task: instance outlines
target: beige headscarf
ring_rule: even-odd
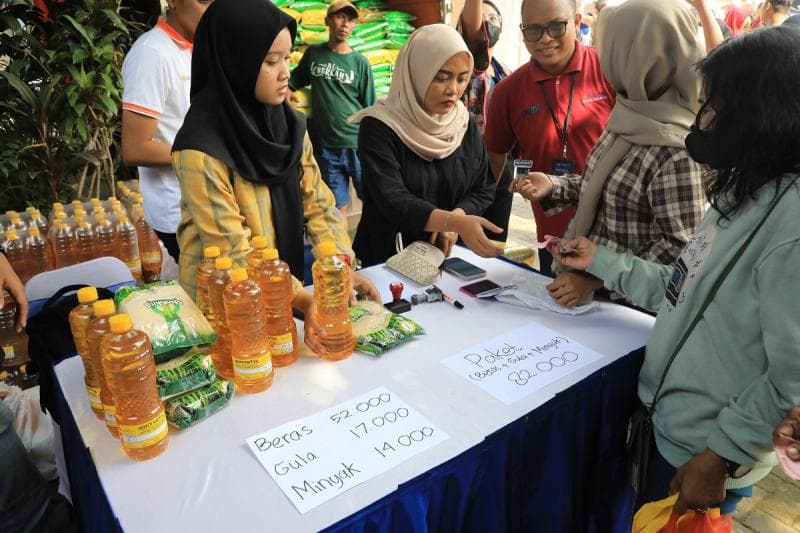
[[[585,170],[577,212],[565,234],[569,238],[586,235],[592,227],[605,184],[610,174],[634,145],[682,147],[700,105],[701,78],[694,66],[703,56],[703,46],[699,39],[696,20],[685,0],[630,0],[616,7],[606,7],[600,17],[598,51],[603,72],[618,94],[606,130],[614,136],[607,149],[600,154],[594,166]]]
[[[431,115],[424,110],[422,103],[429,86],[443,64],[456,54],[466,52],[470,58],[469,73],[473,71],[473,59],[460,34],[450,26],[443,24],[432,24],[416,29],[402,49],[397,60],[389,93],[386,99],[351,116],[348,122],[357,123],[369,116],[376,118],[392,129],[407,147],[422,158],[428,161],[445,158],[458,149],[467,130],[469,119],[469,112],[461,101],[446,115]]]

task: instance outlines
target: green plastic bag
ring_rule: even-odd
[[[216,377],[216,371],[210,355],[206,352],[197,350],[157,366],[156,375],[156,381],[160,398],[164,399],[170,397],[188,392],[198,388],[206,386],[212,383]]]
[[[383,0],[356,0],[355,5],[360,9],[385,9],[388,7],[387,3]]]
[[[350,316],[352,321],[354,334],[356,338],[356,349],[368,355],[377,356],[411,339],[416,336],[425,334],[424,329],[411,319],[392,313],[376,302],[361,302],[350,308]]]
[[[120,288],[116,293],[114,298],[118,311],[130,315],[135,329],[143,332],[148,335],[153,349],[156,363],[161,363],[182,354],[192,347],[209,345],[216,340],[216,334],[206,319],[186,292],[174,281],[163,281],[137,286],[128,286]]]
[[[353,49],[361,53],[369,51],[381,49],[388,48],[391,43],[387,40],[383,39],[380,40],[368,42],[358,47]]]
[[[299,0],[291,3],[291,9],[301,12],[308,10],[315,9],[326,9],[329,7],[328,4],[314,0]]]
[[[227,405],[234,394],[234,386],[232,382],[218,378],[206,387],[176,397],[166,401],[164,407],[167,421],[170,425],[179,429],[184,429],[209,416]]]
[[[406,21],[394,20],[390,21],[387,21],[387,33],[404,34],[409,35],[417,29],[413,25]]]
[[[383,35],[387,27],[387,23],[385,22],[375,22],[360,24],[355,27],[352,33],[355,36],[366,40],[370,37],[373,37],[377,35]]]
[[[389,21],[406,21],[406,22],[415,20],[416,18],[415,16],[409,13],[401,11],[387,11],[383,13],[384,20]]]
[[[395,66],[391,63],[381,63],[370,66],[375,77],[379,76],[383,74],[387,74],[391,75],[393,73]]]

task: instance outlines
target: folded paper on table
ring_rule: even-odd
[[[497,300],[504,303],[549,311],[562,314],[579,315],[590,311],[598,307],[597,302],[592,302],[571,308],[560,304],[553,299],[546,287],[553,280],[528,272],[515,274],[511,282],[516,288],[505,291],[501,294],[496,296]]]

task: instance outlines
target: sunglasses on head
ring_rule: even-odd
[[[565,21],[553,21],[544,26],[536,24],[530,24],[528,25],[520,24],[520,29],[522,32],[524,39],[529,42],[537,42],[542,38],[545,32],[552,38],[559,38],[565,35],[569,20]]]

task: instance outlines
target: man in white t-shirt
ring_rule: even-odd
[[[192,46],[195,31],[200,19],[213,0],[167,0],[168,10],[165,19],[159,20],[155,27],[138,38],[126,56],[123,66],[123,102],[121,146],[123,159],[127,165],[138,167],[145,219],[154,229],[172,257],[178,262],[179,254],[176,232],[180,219],[180,188],[171,163],[171,146],[189,108]]]

